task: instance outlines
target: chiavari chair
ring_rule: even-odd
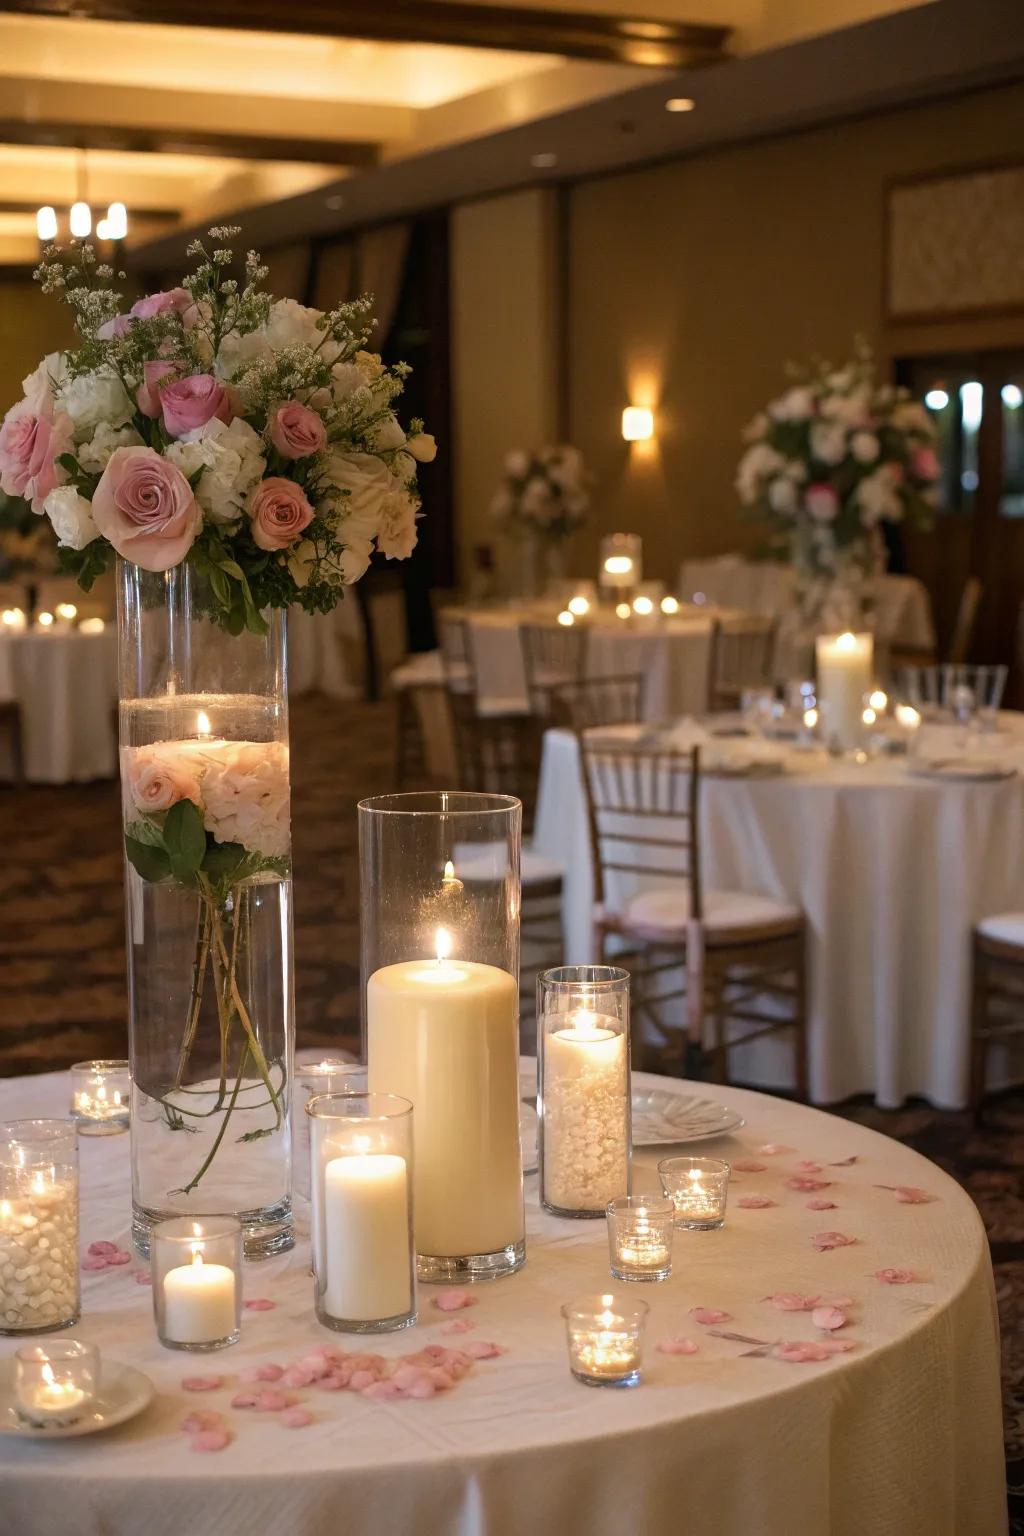
[[[538,718],[546,718],[551,712],[551,693],[554,688],[583,681],[586,671],[588,640],[588,629],[581,625],[564,626],[556,624],[523,624],[518,628],[531,714]]]
[[[992,1044],[1024,1034],[1024,912],[999,914],[982,920],[974,929],[969,1106],[976,1122],[980,1117],[986,1089],[989,1050]]]
[[[712,627],[709,654],[708,711],[730,710],[738,708],[744,690],[771,687],[774,682],[774,665],[778,622],[775,618],[744,615],[740,617],[714,620]]]

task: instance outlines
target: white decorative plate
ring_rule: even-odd
[[[11,1358],[0,1364],[0,1433],[41,1440],[53,1440],[83,1436],[114,1427],[136,1416],[151,1403],[154,1393],[153,1383],[142,1372],[121,1363],[106,1359],[101,1360],[99,1388],[87,1412],[73,1424],[61,1426],[35,1427],[23,1422],[18,1413],[14,1395],[15,1361]]]
[[[907,770],[913,776],[941,780],[964,781],[996,781],[1015,777],[1017,768],[993,760],[973,759],[946,759],[927,762],[910,763]]]
[[[660,1088],[634,1088],[632,1094],[632,1113],[633,1145],[637,1147],[680,1145],[722,1136],[744,1125],[745,1121],[737,1112],[717,1101]],[[538,1119],[534,1099],[536,1088],[535,1078],[524,1076],[521,1085],[520,1127],[525,1175],[536,1172]]]

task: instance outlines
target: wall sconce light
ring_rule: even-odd
[[[622,411],[622,436],[626,442],[638,442],[651,440],[654,433],[653,411],[647,407],[629,406]]]

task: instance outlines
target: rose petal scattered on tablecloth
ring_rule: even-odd
[[[874,1273],[874,1278],[882,1283],[892,1285],[899,1285],[915,1283],[918,1278],[914,1271],[903,1268],[890,1268],[882,1269]]]
[[[308,1426],[314,1421],[314,1415],[308,1410],[297,1406],[285,1410],[281,1415],[279,1422],[286,1428],[296,1429]]]
[[[897,1203],[914,1204],[932,1203],[935,1198],[925,1190],[917,1187],[907,1186],[896,1186],[894,1191]]]
[[[463,1334],[472,1331],[476,1326],[471,1320],[456,1318],[443,1325],[440,1330],[443,1335],[452,1335]]]
[[[811,1311],[819,1304],[820,1296],[807,1296],[800,1293],[781,1291],[776,1291],[766,1298],[767,1302],[778,1310],[790,1312]]]
[[[690,1308],[690,1315],[694,1317],[695,1321],[702,1325],[709,1326],[732,1320],[732,1315],[726,1311],[719,1309],[701,1306]]]
[[[226,1429],[220,1428],[211,1428],[199,1432],[193,1436],[190,1442],[191,1449],[198,1452],[216,1452],[225,1449],[231,1442],[232,1437]]]
[[[243,1303],[245,1309],[251,1311],[268,1311],[276,1308],[277,1303],[269,1298],[259,1297],[245,1300]]]
[[[115,1253],[108,1255],[106,1261],[109,1266],[118,1267],[132,1263],[132,1255],[129,1251],[118,1250]]]
[[[180,1427],[184,1432],[192,1434],[219,1427],[223,1424],[223,1415],[215,1410],[200,1410],[192,1409],[182,1421]]]
[[[759,1173],[767,1171],[767,1165],[752,1159],[741,1159],[733,1162],[731,1166],[733,1171],[748,1173]]]
[[[504,1353],[503,1347],[493,1342],[481,1340],[469,1340],[464,1347],[464,1352],[471,1360],[481,1360],[495,1358]]]
[[[215,1374],[195,1375],[182,1378],[181,1386],[183,1390],[190,1392],[205,1392],[219,1389],[223,1384],[223,1377]]]
[[[150,1272],[146,1270],[138,1270],[133,1272],[132,1277],[136,1284],[143,1286],[150,1286],[152,1283],[152,1278]]]
[[[774,1358],[790,1363],[798,1363],[819,1362],[829,1358],[833,1352],[822,1342],[814,1341],[783,1341],[773,1347],[771,1353]]]
[[[785,1180],[785,1187],[800,1192],[814,1192],[831,1187],[832,1181],[820,1179],[808,1176],[794,1176]]]
[[[838,1209],[836,1202],[823,1198],[817,1198],[806,1202],[806,1209],[814,1211],[821,1211],[834,1209]]]
[[[455,1311],[475,1305],[475,1298],[463,1289],[458,1288],[448,1290],[433,1298],[431,1304],[434,1308],[443,1312]]]
[[[279,1382],[285,1374],[285,1368],[275,1363],[266,1363],[244,1368],[239,1373],[239,1380],[244,1383],[271,1382]]]
[[[692,1355],[698,1352],[699,1346],[689,1338],[680,1336],[667,1336],[659,1341],[655,1348],[661,1353],[667,1355]]]
[[[818,1173],[822,1171],[822,1165],[816,1162],[809,1160],[803,1160],[796,1163],[796,1168],[802,1172],[807,1173]]]
[[[812,1321],[814,1326],[827,1332],[833,1332],[845,1326],[847,1322],[846,1314],[840,1307],[825,1305],[814,1309],[812,1313]]]
[[[88,1255],[105,1257],[120,1251],[117,1244],[108,1240],[98,1240],[90,1243],[86,1251]]]
[[[232,1398],[230,1406],[235,1409],[244,1410],[256,1408],[259,1393],[252,1391],[237,1392]]]
[[[300,1365],[293,1365],[285,1369],[279,1379],[285,1388],[303,1388],[313,1385],[318,1378],[316,1372]]]
[[[109,1259],[107,1255],[96,1255],[88,1254],[81,1259],[80,1266],[84,1272],[96,1272],[104,1270],[108,1267]]]
[[[381,1381],[371,1380],[358,1389],[363,1397],[376,1401],[386,1401],[395,1399],[401,1395],[399,1388],[391,1380]]]
[[[812,1246],[818,1251],[825,1251],[855,1244],[857,1239],[838,1232],[831,1231],[816,1234],[811,1237]]]
[[[739,1207],[745,1209],[763,1209],[777,1206],[777,1202],[767,1196],[754,1194],[740,1197],[735,1203]]]

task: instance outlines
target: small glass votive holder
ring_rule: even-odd
[[[661,1281],[671,1274],[675,1210],[674,1202],[667,1197],[655,1195],[621,1196],[607,1206],[607,1221],[610,1269],[614,1278],[625,1281]]]
[[[719,1159],[678,1156],[659,1161],[658,1172],[664,1193],[675,1205],[675,1226],[692,1230],[714,1230],[724,1224],[731,1167],[728,1163]]]
[[[71,1119],[18,1120],[0,1125],[0,1335],[47,1333],[72,1327],[80,1318],[78,1149],[75,1125]]]
[[[71,1114],[80,1135],[110,1135],[129,1130],[130,1116],[130,1068],[127,1060],[97,1060],[76,1063],[70,1068],[71,1086]]]
[[[416,1322],[415,1257],[413,1238],[413,1107],[409,1100],[387,1093],[317,1095],[305,1107],[310,1123],[311,1180],[313,1187],[312,1241],[316,1316],[325,1326],[344,1332],[371,1333],[399,1330]]]
[[[297,1052],[293,1073],[292,1156],[293,1187],[295,1192],[309,1201],[312,1196],[310,1174],[309,1135],[309,1119],[304,1110],[312,1097],[323,1094],[365,1093],[368,1087],[366,1065],[340,1057],[331,1057],[323,1053]]]
[[[541,973],[537,983],[539,1193],[544,1208],[561,1217],[602,1218],[610,1201],[629,1193],[631,1174],[631,1113],[629,1023],[630,973],[614,966],[562,966]]]
[[[25,1423],[37,1428],[65,1427],[75,1423],[88,1413],[97,1389],[99,1377],[99,1351],[94,1345],[78,1340],[66,1339],[45,1345],[24,1345],[16,1351],[14,1394],[18,1416]]]
[[[566,1324],[570,1369],[577,1380],[589,1386],[630,1387],[640,1384],[643,1352],[643,1335],[649,1308],[645,1302],[608,1293],[585,1296],[561,1308]]]
[[[170,1219],[153,1226],[151,1237],[151,1264],[153,1304],[158,1338],[165,1347],[196,1352],[214,1351],[235,1343],[239,1339],[242,1303],[242,1237],[240,1221],[228,1216],[211,1215]]]
[[[636,589],[642,581],[642,541],[639,535],[624,533],[611,533],[600,540],[598,581],[600,588],[611,596]]]

